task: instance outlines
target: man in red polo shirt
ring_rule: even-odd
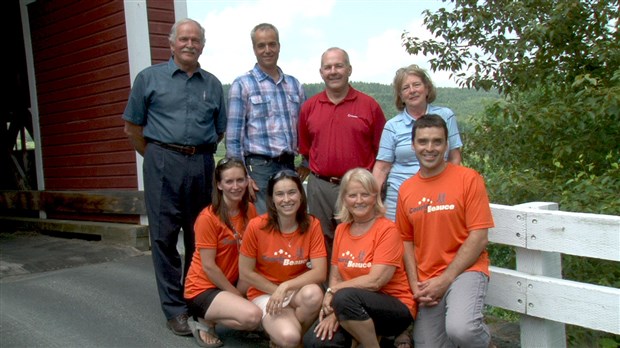
[[[298,170],[303,180],[311,171],[307,187],[309,212],[320,220],[325,237],[328,254],[331,255],[334,232],[337,223],[334,218],[339,187],[340,179],[349,169],[360,167],[372,170],[378,150],[382,131],[386,120],[380,105],[371,97],[352,88],[348,83],[352,70],[347,52],[342,49],[334,47],[324,52],[321,59],[320,74],[325,83],[325,90],[306,101],[301,108],[299,123],[299,152],[304,158],[302,165]]]

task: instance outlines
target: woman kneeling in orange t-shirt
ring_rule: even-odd
[[[338,218],[342,223],[337,226],[334,240],[328,288],[325,295],[319,321],[312,335],[306,335],[305,347],[322,347],[327,346],[350,347],[353,339],[365,348],[379,347],[379,336],[397,336],[407,328],[413,320],[415,305],[403,264],[403,255],[404,249],[400,234],[393,222],[383,216],[385,209],[382,204],[376,182],[369,170],[357,168],[348,171],[342,178],[337,204]]]
[[[184,293],[190,313],[195,319],[187,321],[199,345],[203,347],[217,347],[223,344],[215,332],[215,323],[239,330],[254,330],[259,326],[262,313],[260,309],[244,297],[247,286],[238,281],[239,275],[238,267],[239,249],[245,228],[251,218],[257,216],[255,207],[249,200],[247,172],[242,161],[225,158],[218,162],[214,172],[213,203],[202,211],[197,218],[194,228],[196,247],[185,283]]]
[[[249,222],[241,249],[239,264],[240,278],[250,284],[247,296],[263,310],[262,325],[271,338],[270,347],[299,347],[304,334],[316,319],[321,306],[323,294],[319,284],[326,280],[327,267],[326,252],[323,234],[318,220],[307,214],[307,200],[300,178],[294,170],[284,170],[277,173],[269,179],[266,197],[267,213],[253,219]]]

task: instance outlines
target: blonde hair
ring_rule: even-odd
[[[346,172],[341,181],[336,207],[337,212],[336,219],[337,219],[344,223],[353,222],[353,217],[352,215],[344,204],[345,195],[346,195],[349,183],[353,181],[359,182],[365,190],[372,194],[374,194],[376,198],[374,207],[375,213],[379,216],[383,216],[386,210],[382,202],[379,190],[375,179],[371,172],[364,168],[355,168]]]
[[[403,111],[405,107],[405,104],[401,97],[401,90],[403,82],[407,76],[412,75],[419,77],[421,79],[427,90],[426,102],[429,104],[433,102],[436,98],[436,89],[432,81],[425,70],[414,64],[413,64],[406,67],[401,68],[396,71],[392,86],[393,86],[395,99],[395,105],[398,111]]]

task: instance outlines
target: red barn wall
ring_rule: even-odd
[[[148,1],[147,6],[149,27],[152,64],[168,61],[171,56],[171,52],[168,38],[171,28],[175,21],[175,14],[173,1]]]
[[[28,5],[38,98],[38,104],[45,189],[53,190],[138,189],[136,155],[124,133],[122,116],[131,87],[128,59],[124,6],[124,1],[114,0],[84,1],[80,0],[55,0],[51,1],[37,1]],[[173,1],[152,0],[147,2],[152,56],[153,63],[168,60],[170,53],[167,36],[174,19]]]

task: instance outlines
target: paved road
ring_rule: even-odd
[[[0,233],[0,347],[84,347],[198,347],[193,337],[180,337],[173,334],[166,328],[164,317],[160,309],[150,252],[143,252],[127,246],[106,244],[102,242],[52,237],[34,233]],[[259,335],[238,332],[218,326],[217,331],[227,347],[268,347],[268,342]],[[500,348],[518,348],[518,325],[499,322],[491,326],[495,344]]]
[[[173,334],[167,329],[159,304],[150,253],[144,253],[130,247],[110,245],[98,242],[59,238],[26,233],[12,234],[0,233],[0,347],[198,347],[193,337],[180,337]],[[227,347],[268,347],[267,341],[256,335],[248,335],[223,328],[216,329]]]

